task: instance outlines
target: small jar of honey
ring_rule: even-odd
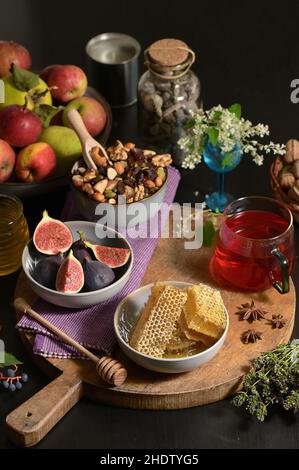
[[[22,202],[17,197],[10,195],[0,194],[0,276],[7,275],[16,271],[21,265],[22,252],[29,239],[29,231],[27,222],[24,216]]]

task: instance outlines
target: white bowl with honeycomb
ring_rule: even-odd
[[[187,282],[169,281],[144,286],[128,295],[117,307],[114,318],[114,327],[118,343],[123,352],[135,363],[147,369],[164,373],[180,373],[189,371],[199,367],[211,360],[220,350],[226,338],[229,326],[229,317],[219,291],[203,284],[195,285]]]

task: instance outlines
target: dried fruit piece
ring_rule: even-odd
[[[96,177],[96,173],[95,170],[91,169],[88,169],[85,173],[83,179],[84,182],[89,182],[95,178]]]
[[[83,177],[80,175],[73,175],[72,177],[72,181],[75,187],[82,187],[83,185]]]
[[[56,277],[58,270],[64,259],[63,255],[60,254],[55,256],[51,256],[41,259],[37,264],[34,270],[33,276],[35,280],[43,286],[51,289],[55,289],[55,283]]]
[[[117,175],[117,174],[116,170],[112,167],[109,167],[107,171],[107,176],[109,180],[114,180]]]
[[[118,185],[118,181],[120,180],[115,179],[117,180],[109,181],[107,185],[106,190],[114,190]]]
[[[170,154],[160,154],[162,155],[157,155],[153,157],[151,161],[154,166],[163,167],[169,166],[172,163],[172,159]]]
[[[72,234],[69,228],[62,222],[56,219],[50,218],[46,210],[43,213],[43,217],[37,226],[34,232],[33,237],[33,241],[34,245],[38,251],[44,254],[51,255],[55,255],[59,253],[63,253],[69,250],[73,242]]]
[[[160,187],[163,185],[163,182],[161,178],[159,177],[158,176],[155,180],[155,186]]]
[[[166,173],[164,168],[162,167],[158,167],[157,170],[157,176],[164,182],[166,178]]]
[[[110,190],[105,190],[104,194],[106,198],[115,198],[116,194],[114,191]]]
[[[97,166],[103,167],[107,167],[108,163],[107,159],[104,155],[100,153],[100,147],[96,146],[92,148],[90,153],[93,160]]]
[[[92,197],[93,197],[94,200],[100,203],[104,202],[106,199],[104,195],[99,192],[95,192]]]
[[[94,189],[96,191],[103,194],[107,186],[108,182],[108,180],[106,179],[104,179],[95,184]]]
[[[106,246],[98,245],[94,245],[86,240],[85,245],[93,251],[94,255],[98,261],[100,261],[108,266],[112,268],[117,268],[122,266],[126,264],[129,259],[130,255],[130,250],[125,248],[110,247]]]
[[[144,186],[150,189],[155,187],[155,182],[149,179],[145,179],[147,180],[144,180]]]
[[[118,175],[122,175],[124,173],[125,169],[124,164],[120,161],[118,161],[114,163],[114,168]]]
[[[83,267],[77,259],[73,254],[71,249],[68,256],[61,265],[57,273],[56,280],[56,290],[61,292],[68,293],[78,293],[82,288],[84,284],[84,276]]]
[[[99,261],[94,261],[85,259],[83,263],[83,267],[85,280],[85,289],[88,291],[93,291],[101,289],[111,284],[115,280],[115,275],[112,269],[108,265],[104,264]]]

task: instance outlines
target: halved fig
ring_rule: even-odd
[[[69,250],[72,245],[73,241],[72,233],[68,227],[62,222],[56,219],[51,218],[45,209],[43,213],[43,217],[37,226],[34,232],[33,238],[33,242],[35,246],[38,251],[44,254],[51,255],[55,255],[60,253],[64,253]]]
[[[125,248],[110,247],[106,246],[99,245],[95,245],[87,241],[84,241],[85,245],[92,250],[96,259],[101,262],[112,268],[117,268],[125,265],[130,257],[130,250]]]
[[[74,256],[71,249],[70,252],[66,259],[62,263],[57,273],[56,280],[56,290],[61,292],[68,293],[78,293],[82,288],[84,284],[84,273],[83,268],[81,264]]]

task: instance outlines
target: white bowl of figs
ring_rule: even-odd
[[[129,279],[133,264],[133,251],[127,240],[120,234],[111,228],[90,222],[82,221],[73,221],[64,223],[59,220],[51,218],[45,210],[42,219],[35,229],[33,237],[24,249],[22,259],[22,265],[30,287],[37,295],[46,301],[56,305],[68,308],[86,308],[103,302],[113,297],[120,292]]]

